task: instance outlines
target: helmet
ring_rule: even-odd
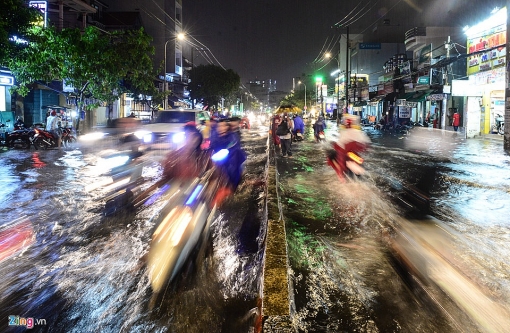
[[[56,116],[56,111],[54,110],[51,111],[51,116]]]

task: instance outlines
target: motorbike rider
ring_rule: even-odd
[[[203,138],[201,133],[197,130],[196,126],[192,121],[184,126],[185,140],[183,147],[177,150],[170,152],[163,163],[163,177],[165,180],[178,179],[189,180],[199,176],[210,167],[209,162],[209,154],[201,148]]]
[[[325,121],[323,116],[319,116],[317,120],[313,125],[315,141],[318,142],[319,142],[319,133],[324,131],[326,127]]]
[[[347,160],[347,153],[351,151],[354,152],[361,152],[366,150],[371,141],[364,131],[360,130],[359,125],[355,125],[355,117],[351,116],[346,116],[344,119],[344,125],[339,138],[336,142],[332,144],[334,151],[331,151],[328,155],[328,160],[343,181],[343,169]]]
[[[228,162],[222,164],[217,166],[216,180],[218,183],[218,191],[215,199],[215,203],[219,204],[229,195],[235,192],[241,180],[244,163],[247,158],[246,154],[242,148],[241,149],[240,137],[231,131],[229,121],[228,119],[222,119],[218,121],[216,128],[215,135],[211,137],[210,148],[213,154],[223,149],[229,149]]]
[[[296,135],[298,130],[303,136],[304,132],[304,123],[302,118],[297,114],[295,114],[294,117],[294,128],[293,132],[294,140],[295,142],[297,139]]]

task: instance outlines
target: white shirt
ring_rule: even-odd
[[[46,131],[48,131],[55,130],[57,127],[57,123],[58,117],[50,115],[47,119],[46,127]]]

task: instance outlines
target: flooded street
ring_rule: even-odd
[[[507,217],[510,212],[510,183],[509,156],[503,152],[501,141],[477,140],[466,141],[452,133],[416,128],[408,135],[382,134],[367,127],[366,133],[372,138],[371,148],[364,155],[367,174],[361,179],[341,184],[331,167],[324,164],[328,144],[311,142],[313,133],[308,132],[305,141],[293,144],[293,159],[277,158],[283,209],[286,221],[289,253],[296,304],[295,326],[302,332],[455,332],[504,331],[505,317],[510,307],[510,268],[506,259],[510,254],[510,223]],[[421,184],[426,184],[432,201],[429,215],[419,215],[402,205],[395,189],[404,184]],[[488,296],[496,304],[492,315],[488,310],[484,319],[476,297]],[[333,141],[339,136],[334,123],[328,123],[327,138]],[[468,300],[460,290],[464,285],[475,286],[470,293]]]
[[[17,219],[23,219],[25,248],[0,261],[0,276],[3,281],[0,292],[1,331],[24,332],[29,326],[8,326],[8,320],[32,318],[34,329],[44,332],[252,332],[257,303],[257,284],[261,275],[262,239],[259,235],[265,223],[264,198],[264,176],[266,168],[267,127],[262,126],[243,133],[243,146],[248,155],[245,177],[235,196],[217,211],[211,226],[211,243],[204,255],[192,260],[182,269],[182,273],[167,287],[154,306],[150,306],[151,290],[144,259],[155,226],[151,218],[161,206],[161,202],[142,206],[134,211],[123,211],[111,217],[102,216],[105,200],[107,178],[99,148],[35,151],[11,150],[0,153],[0,216],[3,226]],[[142,174],[147,186],[158,179],[162,171],[157,157],[147,158]]]
[[[510,307],[510,268],[506,259],[510,256],[510,156],[503,152],[501,141],[464,140],[450,132],[416,129],[408,135],[389,135],[366,129],[373,143],[364,156],[367,173],[363,178],[342,184],[333,170],[324,162],[328,143],[314,143],[308,126],[304,142],[293,143],[293,159],[277,158],[278,186],[287,228],[287,239],[295,306],[292,319],[299,332],[465,332],[502,331],[494,324]],[[159,201],[107,217],[103,216],[108,177],[104,173],[104,149],[92,148],[39,151],[8,150],[0,153],[0,215],[2,226],[18,219],[22,222],[16,232],[26,246],[0,260],[0,315],[3,319],[1,331],[24,332],[27,326],[7,326],[6,318],[33,318],[36,331],[49,332],[253,332],[262,268],[266,219],[264,188],[267,158],[267,124],[243,132],[243,146],[248,155],[246,174],[234,197],[226,202],[215,215],[211,227],[211,240],[196,259],[188,261],[175,281],[168,285],[154,304],[144,259],[155,227],[153,218],[163,204]],[[422,216],[402,204],[399,188],[405,184],[426,186],[431,199],[430,213]],[[162,173],[158,154],[145,159],[142,176],[146,187],[158,180]],[[334,140],[340,135],[336,125],[328,122],[327,139]],[[475,303],[487,307],[485,313]],[[472,318],[475,312],[484,318]],[[471,292],[460,292],[468,286]]]

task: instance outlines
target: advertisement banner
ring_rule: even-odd
[[[399,106],[399,118],[410,118],[411,116],[411,108],[401,106],[400,108]]]
[[[418,63],[421,64],[430,64],[432,45],[433,44],[430,44],[424,47],[420,50],[419,61]]]

